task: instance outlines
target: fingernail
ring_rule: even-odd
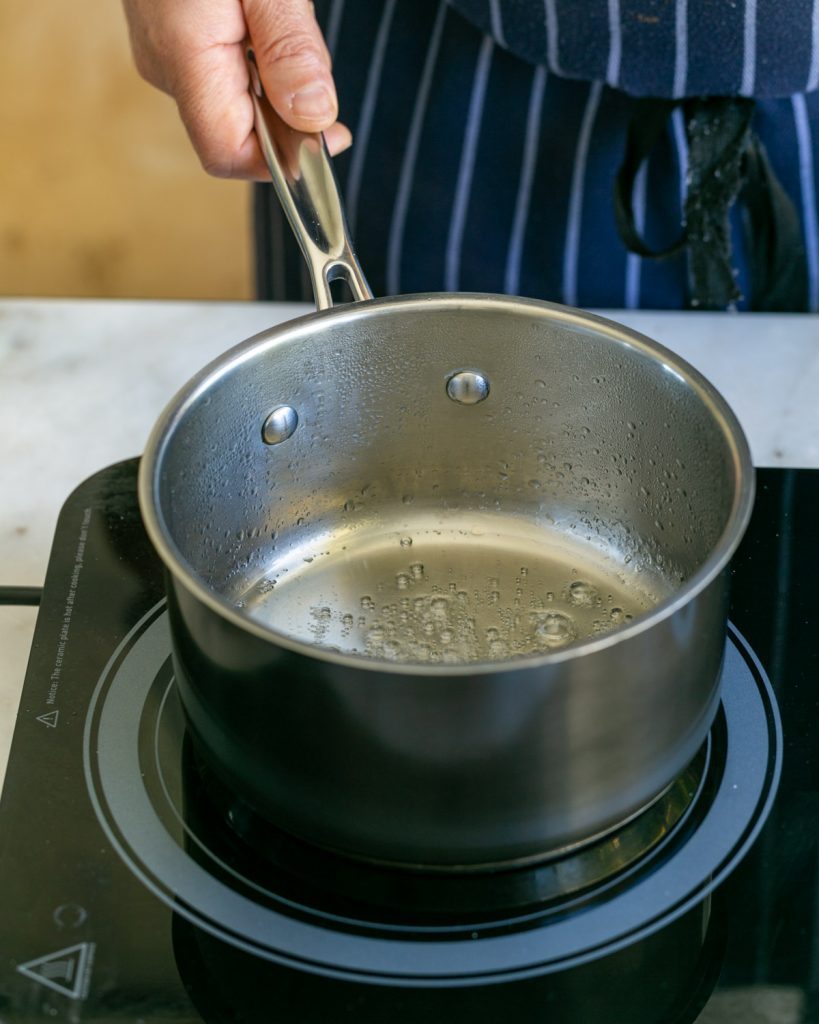
[[[296,116],[311,119],[334,118],[336,110],[334,100],[327,86],[322,83],[315,83],[304,88],[294,94],[291,100],[291,110]]]

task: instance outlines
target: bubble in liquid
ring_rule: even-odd
[[[372,597],[367,595],[361,597],[360,601],[360,605],[362,609],[366,610],[371,611],[375,609],[375,603]]]
[[[438,617],[442,617],[446,615],[448,610],[448,600],[444,597],[440,596],[432,599],[430,603],[430,610]]]
[[[354,623],[353,615],[347,613],[342,616],[342,624],[345,629],[351,629]]]
[[[581,580],[577,580],[570,584],[568,589],[569,593],[569,599],[572,604],[579,606],[588,606],[593,604],[597,595],[595,589],[588,583]]]
[[[441,642],[445,644],[450,644],[454,638],[453,630],[447,629],[442,629],[439,635]]]
[[[411,547],[413,542],[411,537],[405,536],[400,539],[400,546],[403,548],[407,548]]]
[[[610,617],[613,623],[618,624],[624,620],[624,612],[622,608],[618,607],[613,607],[610,611]]]
[[[562,646],[569,643],[576,638],[577,633],[573,622],[568,616],[558,612],[550,612],[543,617],[536,628],[536,637],[550,649]]]
[[[415,580],[422,578],[424,573],[424,565],[421,563],[412,563],[409,567],[410,574]]]
[[[412,581],[410,576],[406,573],[400,571],[396,576],[396,584],[399,589],[407,589],[410,585]]]

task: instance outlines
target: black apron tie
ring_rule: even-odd
[[[614,185],[614,210],[618,230],[627,249],[645,258],[661,259],[687,250],[691,308],[718,310],[731,307],[741,296],[733,266],[729,214],[738,197],[743,205],[751,288],[750,308],[755,311],[804,311],[807,307],[807,268],[800,222],[794,205],[776,177],[761,143],[751,128],[755,103],[746,98],[713,97],[675,101],[651,99],[639,101],[627,131],[624,157]],[[666,131],[669,117],[676,106],[683,106],[688,146],[687,190],[681,236],[672,244],[660,250],[650,249],[636,229],[632,199],[635,177]]]

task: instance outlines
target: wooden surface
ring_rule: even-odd
[[[211,179],[200,168],[171,100],[139,79],[130,58],[124,14],[117,0],[84,0],[81,5],[49,0],[34,5],[21,0],[3,0],[0,9],[0,130],[3,157],[0,161],[0,295],[176,297],[238,299],[251,297],[248,185]]]

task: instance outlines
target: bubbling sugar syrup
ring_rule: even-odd
[[[237,602],[247,616],[305,643],[342,652],[395,662],[452,664],[496,661],[547,653],[618,628],[649,609],[671,590],[662,580],[628,570],[596,549],[568,540],[557,531],[540,531],[539,544],[528,543],[528,538],[506,533],[476,535],[462,530],[431,529],[371,536],[367,531],[339,546],[313,552],[259,581]]]

